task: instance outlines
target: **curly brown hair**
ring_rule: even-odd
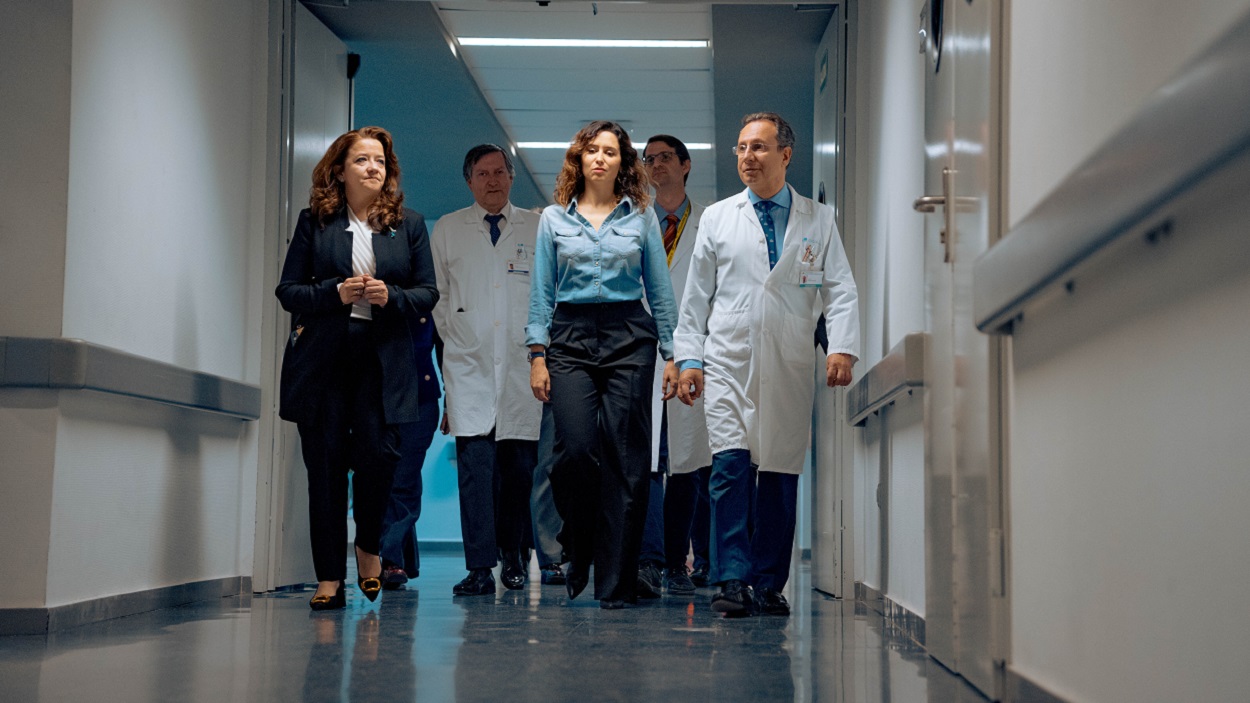
[[[574,136],[566,153],[562,169],[557,179],[554,197],[557,203],[567,206],[575,196],[581,194],[585,187],[585,180],[581,165],[581,158],[591,142],[602,132],[607,131],[617,137],[620,146],[621,166],[614,184],[614,193],[619,196],[629,196],[638,210],[645,209],[651,200],[648,190],[649,178],[627,132],[616,122],[599,120],[589,123]]]
[[[338,137],[331,145],[314,169],[309,204],[312,213],[322,228],[347,208],[344,184],[336,177],[342,172],[348,152],[356,143],[364,139],[374,139],[382,145],[385,159],[386,175],[382,191],[369,207],[368,224],[376,231],[386,231],[396,229],[403,220],[403,194],[399,189],[401,173],[397,157],[393,148],[393,140],[389,132],[381,127],[369,126],[350,131]]]

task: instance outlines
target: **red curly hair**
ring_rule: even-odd
[[[401,172],[393,147],[393,139],[388,131],[380,127],[370,126],[347,132],[334,141],[314,169],[309,204],[312,214],[323,228],[347,208],[344,184],[336,178],[343,170],[348,151],[358,142],[364,139],[374,139],[382,145],[385,159],[386,175],[382,191],[369,207],[368,224],[376,231],[387,231],[396,229],[403,220],[403,194],[399,189]]]
[[[615,122],[599,120],[589,123],[574,136],[566,153],[564,163],[557,179],[554,197],[557,203],[566,206],[585,189],[585,179],[582,170],[581,158],[593,140],[604,131],[610,132],[619,140],[621,165],[614,184],[614,193],[619,196],[629,196],[638,210],[645,209],[651,200],[648,190],[649,178],[626,130]]]

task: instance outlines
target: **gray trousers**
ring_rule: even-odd
[[[551,403],[544,403],[537,460],[533,475],[531,497],[531,509],[534,546],[538,554],[540,566],[563,563],[562,550],[557,537],[564,524],[555,506],[550,484],[550,476],[553,464],[554,434],[554,419]]]

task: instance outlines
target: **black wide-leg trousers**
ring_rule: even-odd
[[[595,566],[595,598],[634,601],[638,560],[648,501],[651,440],[652,397],[657,345],[656,323],[639,300],[619,303],[559,304],[555,310],[547,356],[555,430],[554,464],[551,475],[552,493],[565,524],[559,539],[575,570]]]
[[[308,480],[310,535],[314,566],[318,581],[344,580],[346,576],[348,489],[348,471],[352,472],[352,508],[356,529],[355,545],[369,554],[379,554],[382,525],[396,465],[400,457],[398,425],[386,424],[382,398],[382,369],[369,328],[370,322],[351,320],[348,325],[348,335],[334,369],[339,373],[326,399],[319,423],[299,423],[298,427]]]

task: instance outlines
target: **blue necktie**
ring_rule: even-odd
[[[755,209],[765,234],[769,260],[770,270],[775,267],[778,257],[777,251],[775,225],[772,217],[770,211],[775,204],[767,200],[762,200],[754,204]]]
[[[484,219],[489,223],[492,246],[496,245],[501,235],[501,231],[498,223],[505,217],[501,214],[495,215],[491,215],[487,214]]]

